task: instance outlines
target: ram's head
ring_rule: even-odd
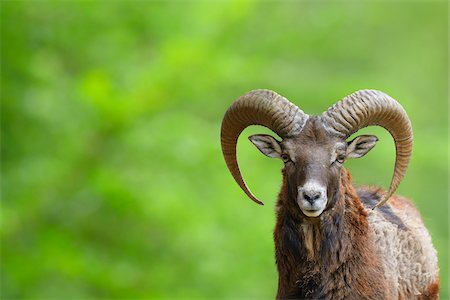
[[[396,159],[393,177],[388,192],[377,206],[383,205],[394,192],[405,174],[410,159],[412,146],[412,129],[408,116],[399,103],[384,93],[372,90],[361,90],[343,99],[319,116],[309,116],[285,98],[272,91],[266,90],[256,90],[246,94],[235,101],[225,114],[222,125],[221,138],[222,149],[226,163],[233,177],[246,194],[256,203],[263,204],[250,191],[241,175],[236,158],[236,146],[239,135],[249,125],[263,125],[278,134],[283,139],[280,141],[269,135],[253,135],[248,138],[266,156],[280,159],[284,162],[283,175],[290,201],[296,201],[303,215],[312,218],[319,216],[324,210],[332,208],[335,203],[340,180],[340,169],[346,159],[361,157],[374,147],[378,139],[374,136],[366,135],[359,136],[348,142],[348,137],[364,127],[371,125],[379,125],[388,130],[393,137],[396,148]]]

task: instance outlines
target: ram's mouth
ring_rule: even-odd
[[[302,209],[302,212],[308,217],[316,217],[320,216],[320,215],[323,211],[323,209],[314,210],[310,210]]]

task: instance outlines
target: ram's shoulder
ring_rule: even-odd
[[[394,195],[389,199],[387,203],[374,210],[374,213],[379,214],[382,218],[391,223],[397,225],[399,229],[406,229],[405,218],[407,218],[411,221],[414,220],[419,223],[422,223],[421,217],[419,212],[411,200],[398,195]],[[369,186],[365,186],[357,188],[357,193],[361,201],[367,210],[371,210],[381,199],[386,193],[383,189]]]

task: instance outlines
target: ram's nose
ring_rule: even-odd
[[[320,215],[324,210],[327,204],[327,200],[326,187],[322,184],[318,182],[314,181],[308,181],[302,186],[298,188],[298,196],[297,201],[300,208],[305,215],[309,217],[316,217]]]
[[[315,200],[316,200],[322,197],[322,191],[320,190],[313,189],[309,189],[307,190],[303,190],[302,195],[303,193],[303,198],[311,204],[313,204]]]

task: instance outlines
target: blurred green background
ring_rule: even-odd
[[[432,236],[438,252],[442,278],[441,299],[448,299],[448,110],[448,2],[245,2],[161,1],[105,2],[1,1],[1,115],[2,125],[1,298],[66,299],[103,298],[270,299],[275,297],[277,282],[272,236],[274,224],[274,204],[280,185],[281,162],[263,157],[246,139],[249,133],[269,132],[257,126],[246,130],[239,145],[240,162],[250,187],[267,205],[260,207],[249,201],[232,179],[223,161],[219,141],[221,118],[232,101],[249,90],[263,88],[274,89],[311,114],[318,114],[346,95],[363,88],[375,88],[386,92],[400,101],[410,115],[415,131],[415,146],[410,168],[398,192],[414,199]],[[389,185],[395,153],[391,137],[381,129],[372,127],[362,131],[378,135],[381,142],[364,158],[346,163],[357,184]]]

